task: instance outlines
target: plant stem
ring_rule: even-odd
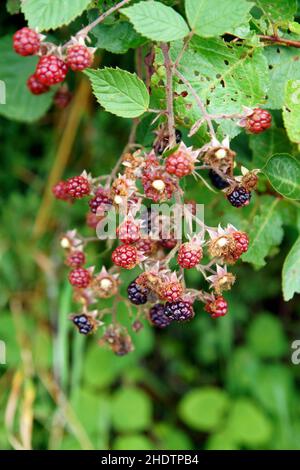
[[[91,23],[79,31],[76,35],[77,36],[86,37],[92,29],[105,20],[108,16],[117,11],[125,5],[129,3],[132,0],[122,0],[122,1],[118,3],[105,12],[101,15],[95,20]]]
[[[169,51],[169,46],[165,43],[161,43],[161,49],[163,53],[164,57],[164,64],[166,72],[166,79],[167,83],[166,84],[167,106],[168,126],[169,142],[169,146],[171,147],[176,143],[175,126],[174,107],[173,100],[174,96],[173,95],[173,65],[170,58]]]
[[[275,35],[271,36],[267,35],[258,35],[258,36],[261,40],[273,43],[278,44],[284,45],[297,48],[300,48],[300,41],[288,39],[286,38],[280,38],[280,37]]]
[[[194,98],[208,126],[210,135],[212,138],[216,138],[215,130],[214,129],[211,118],[209,114],[206,109],[204,104],[191,84],[178,70],[175,70],[175,73],[179,79],[183,82],[190,91]]]

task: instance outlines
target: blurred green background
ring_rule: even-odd
[[[60,178],[78,174],[86,169],[95,175],[109,173],[127,140],[131,123],[104,112],[96,105],[87,82],[81,75],[71,85],[74,96],[71,105],[62,112],[53,108],[37,123],[26,125],[0,117],[1,173],[0,305],[0,339],[6,343],[6,365],[0,365],[0,449],[69,449],[300,449],[300,416],[299,391],[300,367],[291,363],[291,343],[300,337],[299,317],[300,305],[297,297],[288,303],[283,302],[281,291],[281,265],[298,232],[291,225],[296,221],[288,206],[281,209],[285,225],[285,237],[280,249],[274,251],[263,269],[256,271],[247,263],[236,266],[237,282],[227,299],[230,305],[229,315],[215,322],[198,306],[195,319],[187,325],[172,325],[164,331],[155,330],[145,323],[143,331],[132,335],[136,350],[128,356],[120,358],[99,347],[95,337],[83,338],[72,327],[67,317],[75,309],[59,243],[60,233],[75,226],[85,234],[93,234],[85,223],[86,205],[84,201],[72,206],[53,201],[48,188]],[[187,184],[187,199],[194,198],[204,203],[206,220],[212,224],[232,222],[243,229],[241,216],[224,202],[222,195],[211,193],[201,184],[191,179]],[[121,56],[107,54],[98,61],[130,69],[134,61],[133,52]],[[256,147],[245,137],[238,137],[233,146],[242,160],[248,161]],[[23,25],[21,16],[10,17],[1,9],[1,37]],[[100,244],[89,248],[88,261],[100,268],[103,263],[109,264],[109,256]],[[138,142],[150,145],[153,136],[147,120],[138,128]],[[187,282],[196,288],[201,285],[200,274],[193,270],[187,273]],[[131,329],[131,321],[124,305],[119,304],[118,318]],[[245,221],[258,206],[254,198],[252,204],[243,214]],[[136,272],[123,274],[123,291]]]

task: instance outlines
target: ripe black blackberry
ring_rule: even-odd
[[[81,314],[79,315],[75,315],[71,318],[73,322],[78,329],[79,333],[86,335],[90,334],[94,329],[94,325],[90,320],[85,314]]]
[[[213,170],[210,170],[209,173],[209,177],[211,182],[214,187],[220,190],[227,188],[229,185],[229,183],[225,180],[217,173]]]
[[[237,186],[237,187],[233,189],[233,191],[228,194],[227,198],[231,205],[238,208],[241,207],[246,206],[250,203],[251,197],[251,192],[247,191],[243,186]]]
[[[194,316],[194,311],[192,306],[189,302],[185,301],[178,299],[180,300],[178,300],[174,302],[167,302],[165,306],[164,311],[165,315],[170,319],[174,321],[179,321],[179,322],[191,320]]]
[[[148,299],[147,294],[148,294],[148,290],[135,282],[137,281],[132,281],[127,288],[128,298],[131,302],[132,303],[136,305],[142,305],[146,303]]]
[[[165,313],[165,308],[164,304],[163,304],[157,303],[159,304],[155,304],[149,311],[149,315],[148,313],[150,323],[154,326],[158,327],[159,328],[164,328],[168,326],[172,321]]]

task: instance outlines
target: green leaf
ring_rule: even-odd
[[[248,250],[242,257],[243,261],[251,263],[257,267],[263,267],[266,263],[265,258],[269,253],[272,247],[279,245],[281,242],[283,237],[282,220],[281,216],[277,209],[279,199],[268,198],[263,204],[261,200],[260,211],[249,224],[249,228],[248,233],[250,241]]]
[[[203,431],[210,431],[218,427],[222,420],[225,412],[226,412],[229,406],[229,400],[227,394],[222,390],[212,387],[203,387],[201,388],[192,390],[185,395],[179,404],[179,413],[180,417],[186,424],[192,428]]]
[[[266,313],[260,313],[252,322],[247,332],[247,339],[250,347],[257,356],[263,358],[280,358],[288,352],[287,342],[283,330],[281,322],[273,315]]]
[[[282,277],[282,283],[284,299],[286,302],[292,299],[295,293],[300,293],[300,265],[299,261],[300,257],[300,237],[299,237],[288,254],[286,258],[283,266]]]
[[[118,376],[120,371],[119,361],[118,361],[111,351],[99,348],[97,345],[91,345],[88,350],[86,354],[84,368],[84,381],[90,386],[94,386],[99,388],[108,386],[113,383]]]
[[[10,14],[14,14],[19,13],[21,5],[21,0],[7,0],[6,4],[6,8],[7,10]]]
[[[52,103],[53,91],[37,96],[30,93],[26,85],[27,77],[34,73],[37,62],[37,57],[23,57],[16,54],[12,48],[12,36],[7,36],[0,39],[0,80],[4,82],[6,93],[6,104],[0,104],[0,115],[4,116],[10,119],[26,122],[31,122],[37,120],[45,114]]]
[[[186,14],[191,28],[198,35],[204,37],[210,37],[222,35],[226,32],[231,32],[236,28],[246,22],[251,8],[253,4],[245,0],[239,0],[238,2],[234,2],[231,0],[222,0],[222,6],[219,0],[185,0]]]
[[[233,441],[239,444],[253,447],[265,444],[270,439],[272,430],[270,421],[269,420],[255,403],[247,399],[239,399],[234,402],[228,421],[228,431]]]
[[[176,426],[173,426],[165,422],[160,422],[155,425],[154,430],[155,437],[159,444],[159,448],[166,450],[191,450],[193,447],[192,443],[187,434]]]
[[[272,85],[268,92],[268,100],[266,106],[271,109],[281,109],[284,103],[285,89],[287,79],[293,80],[293,79],[297,80],[300,75],[300,51],[294,48],[282,47],[267,47],[264,52],[269,64],[269,70],[270,80]]]
[[[260,8],[264,15],[268,18],[271,23],[282,23],[289,20],[293,19],[297,11],[297,0],[255,0],[256,5]]]
[[[92,34],[97,40],[95,47],[101,48],[113,53],[118,54],[125,54],[129,49],[136,48],[144,44],[147,40],[137,33],[129,22],[125,21],[119,21],[112,24],[101,23],[96,27],[92,30]]]
[[[249,135],[249,144],[251,149],[253,153],[253,168],[261,168],[265,166],[268,161],[274,154],[281,153],[291,153],[293,150],[291,142],[288,138],[285,130],[281,128],[271,128],[267,132],[256,135]]]
[[[141,434],[131,434],[133,435],[119,436],[114,440],[113,445],[113,450],[154,450],[155,447],[153,445],[149,439],[145,436]]]
[[[120,388],[114,395],[112,399],[112,420],[114,428],[118,431],[125,432],[142,431],[150,427],[152,419],[152,409],[151,402],[147,394],[138,388]]]
[[[291,156],[287,154],[278,154],[271,157],[263,169],[264,174],[267,176],[270,182],[276,191],[286,197],[292,199],[300,199],[300,163],[296,159]]]
[[[150,98],[146,86],[136,75],[117,68],[103,68],[105,69],[95,70],[90,69],[85,72],[91,80],[93,91],[99,103],[108,111],[118,116],[122,117],[133,118],[142,115],[148,108]]]
[[[78,16],[82,14],[85,9],[89,6],[91,0],[74,0],[66,2],[63,2],[63,6],[61,0],[27,0],[22,2],[22,6],[21,9],[25,16],[25,18],[28,22],[30,28],[37,28],[41,31],[46,30],[55,29],[68,24]]]
[[[189,33],[189,29],[185,21],[180,14],[171,8],[157,1],[149,0],[151,1],[142,1],[130,7],[121,10],[130,20],[137,32],[154,41],[172,41],[184,38]]]
[[[213,114],[241,112],[245,105],[251,107],[264,102],[268,87],[268,75],[267,62],[260,49],[226,44],[222,39],[202,39],[194,36],[189,47],[181,59],[179,69],[205,103],[209,103],[208,109]],[[200,113],[191,94],[184,85],[179,83],[176,87],[176,92],[188,91],[188,95],[185,99],[184,115],[180,116],[184,122],[189,115],[192,121],[200,117]],[[183,45],[176,43],[170,52],[174,61]],[[186,105],[190,102],[194,104],[191,111]]]
[[[286,83],[284,104],[283,111],[283,117],[288,136],[291,141],[300,144],[300,80],[290,80]]]

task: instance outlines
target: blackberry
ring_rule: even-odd
[[[94,325],[90,320],[85,314],[81,314],[79,315],[75,315],[71,318],[73,322],[78,329],[79,333],[86,335],[90,334],[94,329]]]
[[[251,196],[251,192],[247,191],[244,187],[240,186],[235,187],[232,192],[227,195],[227,198],[231,205],[238,208],[240,207],[247,206],[250,202]]]
[[[137,284],[135,280],[129,284],[129,285],[127,289],[128,297],[131,303],[135,304],[136,305],[141,305],[146,303],[148,299],[147,294],[148,294],[148,290]]]
[[[167,302],[164,309],[164,312],[167,317],[174,321],[179,321],[179,322],[191,320],[194,316],[194,311],[192,306],[189,302],[185,301],[178,299],[180,300],[178,300],[174,302]]]
[[[149,311],[149,315],[148,313],[150,323],[154,326],[160,328],[164,328],[168,326],[172,321],[172,319],[167,316],[166,315],[164,309],[165,311],[165,307],[163,304],[157,303],[159,304],[155,304]]]
[[[214,187],[221,190],[227,188],[229,185],[229,183],[225,180],[217,173],[213,170],[210,170],[209,173],[209,177],[211,182]]]

